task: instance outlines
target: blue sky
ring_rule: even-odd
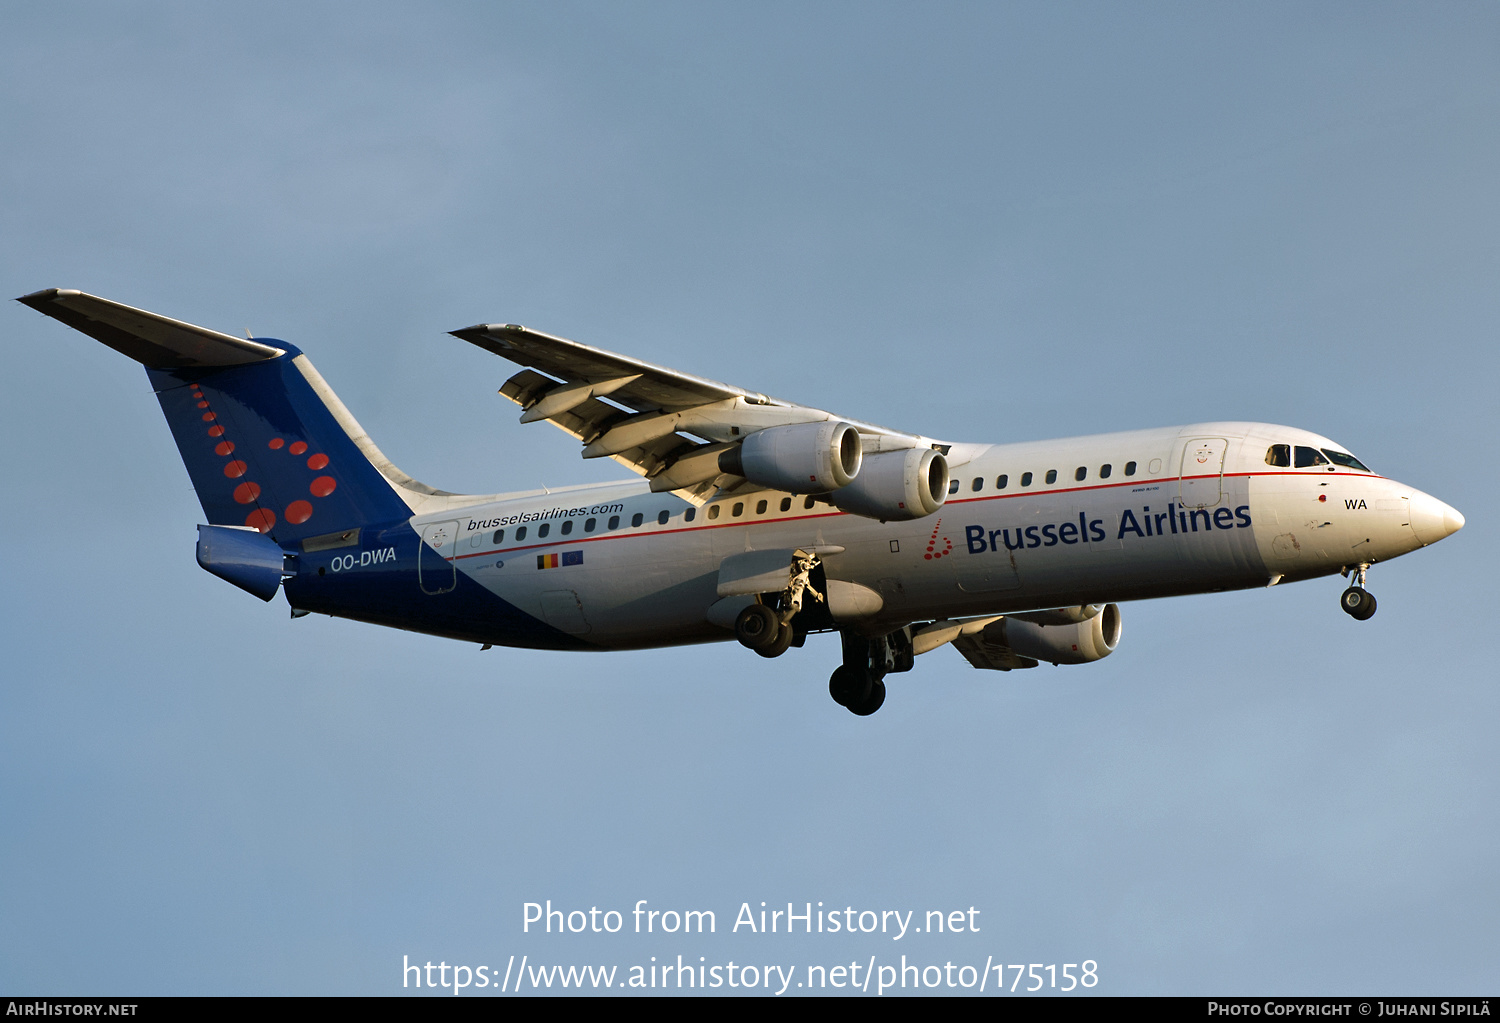
[[[732,645],[595,655],[489,650],[264,606],[194,565],[197,503],[139,366],[14,302],[0,310],[12,365],[2,387],[6,679],[0,687],[0,991],[65,994],[399,994],[402,958],[503,967],[510,955],[560,963],[881,961],[1099,963],[1102,993],[1486,993],[1496,985],[1497,703],[1491,650],[1500,206],[1500,13],[1485,5],[301,4],[58,4],[10,9],[0,45],[0,276],[11,295],[69,286],[226,331],[280,337],[302,347],[397,466],[443,489],[486,492],[617,478],[558,431],[522,426],[497,390],[511,369],[445,331],[477,322],[514,322],[892,427],[955,440],[1011,441],[1220,419],[1284,422],[1332,436],[1376,469],[1453,503],[1469,524],[1447,542],[1371,571],[1380,614],[1360,624],[1337,611],[1340,581],[1125,605],[1122,647],[1097,665],[998,675],[974,671],[952,650],[925,655],[872,719],[855,719],[827,699],[838,644],[826,637],[771,663]],[[980,932],[903,938],[728,933],[741,902],[883,910],[980,909]],[[550,899],[560,907],[713,909],[715,936],[522,934],[522,904]]]

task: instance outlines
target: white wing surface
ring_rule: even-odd
[[[486,324],[455,330],[450,333],[526,368],[507,380],[499,392],[522,407],[521,422],[549,421],[583,443],[583,458],[610,457],[650,480],[654,491],[672,491],[698,505],[736,491],[766,489],[720,467],[720,456],[741,444],[746,436],[769,428],[804,423],[845,422],[857,429],[864,454],[918,448],[946,449],[928,438],[894,431],[652,364],[517,325]]]

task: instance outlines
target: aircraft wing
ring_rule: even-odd
[[[549,421],[583,443],[583,458],[609,457],[651,480],[653,491],[672,491],[698,505],[740,490],[765,490],[719,468],[719,455],[737,446],[747,435],[774,426],[832,421],[849,423],[858,430],[865,453],[935,446],[930,439],[887,429],[677,371],[512,324],[480,324],[450,333],[526,368],[508,379],[499,392],[522,407],[521,422]]]
[[[1036,667],[1039,663],[1036,659],[1016,654],[1003,640],[1004,634],[1000,629],[987,627],[971,634],[961,634],[952,640],[953,645],[975,668],[1006,671],[1015,669]],[[995,620],[991,625],[999,625],[999,620]]]

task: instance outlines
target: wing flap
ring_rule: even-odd
[[[1032,658],[1016,654],[1004,640],[1004,618],[992,620],[980,631],[966,635],[960,634],[950,642],[975,668],[1004,671],[1036,667],[1039,662]]]

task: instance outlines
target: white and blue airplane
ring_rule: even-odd
[[[1338,443],[1303,430],[1259,423],[1221,422],[1019,444],[950,443],[863,423],[513,325],[481,324],[451,333],[522,367],[499,391],[522,408],[521,423],[549,421],[582,442],[583,458],[610,457],[642,477],[633,481],[490,495],[455,495],[418,482],[390,464],[300,350],[280,340],[231,336],[74,291],[51,289],[18,300],[143,363],[210,524],[198,526],[197,557],[204,569],[268,601],[283,590],[295,617],[317,612],[483,644],[556,649],[628,649],[732,639],[768,658],[802,645],[808,632],[839,632],[843,656],[829,683],[832,697],[857,715],[871,714],[884,703],[886,674],[911,670],[915,657],[951,643],[975,668],[1003,670],[1095,661],[1111,654],[1121,638],[1120,601],[1268,586],[1340,573],[1351,578],[1340,605],[1361,621],[1376,611],[1365,581],[1370,566],[1435,542],[1463,528],[1463,515],[1425,493],[1374,473]]]

